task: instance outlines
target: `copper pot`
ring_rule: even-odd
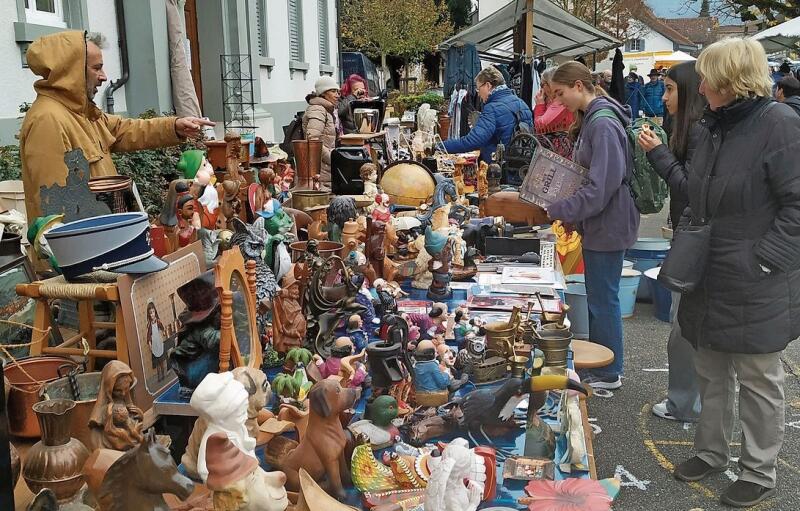
[[[93,444],[88,426],[89,419],[97,399],[101,384],[101,372],[89,372],[91,373],[78,374],[74,376],[75,389],[73,388],[70,376],[65,376],[46,384],[40,394],[43,400],[71,399],[75,401],[75,409],[71,412],[70,429],[70,435],[88,446]]]
[[[71,499],[85,483],[82,469],[89,455],[89,451],[81,441],[70,437],[70,415],[75,406],[75,401],[60,399],[39,402],[32,406],[37,416],[42,433],[42,440],[38,442],[28,451],[23,468],[23,476],[30,490],[35,494],[44,488],[49,488],[54,492],[59,502],[65,502]]]
[[[10,384],[11,388],[7,405],[9,421],[9,431],[11,435],[26,438],[37,438],[42,435],[36,418],[32,412],[32,406],[39,401],[39,393],[45,384],[55,380],[59,377],[58,370],[61,366],[77,367],[77,363],[70,359],[56,356],[36,356],[16,360],[6,365],[4,370]]]

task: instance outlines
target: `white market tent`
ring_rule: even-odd
[[[800,42],[800,17],[798,17],[767,29],[752,36],[752,38],[759,41],[764,46],[766,53],[774,53],[789,50],[798,50],[798,42]]]
[[[546,58],[558,55],[569,57],[575,57],[598,51],[605,51],[622,45],[620,41],[565,11],[548,0],[511,0],[508,4],[479,22],[443,42],[438,48],[443,49],[462,44],[470,43],[475,45],[481,58],[492,61],[509,61],[515,57],[513,50],[514,28],[522,16],[528,12],[528,5],[533,2],[533,42],[535,46],[535,58]]]
[[[681,62],[692,61],[696,60],[696,58],[684,52],[680,51],[677,51],[665,56],[660,56],[656,58],[654,66],[657,68],[662,66],[666,67],[670,67]]]

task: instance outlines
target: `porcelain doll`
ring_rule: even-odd
[[[378,188],[376,184],[377,180],[377,166],[373,163],[365,163],[360,168],[360,176],[364,185],[364,190],[363,195],[373,200],[378,194]]]

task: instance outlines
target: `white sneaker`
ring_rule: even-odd
[[[620,376],[609,378],[600,378],[594,375],[590,375],[582,380],[583,383],[588,385],[595,389],[615,390],[621,388],[622,384]]]
[[[665,400],[656,404],[652,407],[652,413],[657,416],[667,420],[678,421],[678,419],[669,412],[667,405],[667,400]]]

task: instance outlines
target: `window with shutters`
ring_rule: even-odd
[[[265,0],[256,0],[256,7],[255,11],[258,49],[258,55],[262,57],[268,57],[269,55],[267,28],[265,5]]]
[[[304,58],[303,52],[302,35],[302,0],[288,0],[289,41],[290,57],[290,61],[298,62],[302,62]]]
[[[326,65],[330,64],[329,31],[328,4],[328,0],[317,0],[318,8],[319,32],[320,64]]]
[[[645,39],[641,38],[635,38],[626,40],[626,52],[640,52],[645,51]]]

